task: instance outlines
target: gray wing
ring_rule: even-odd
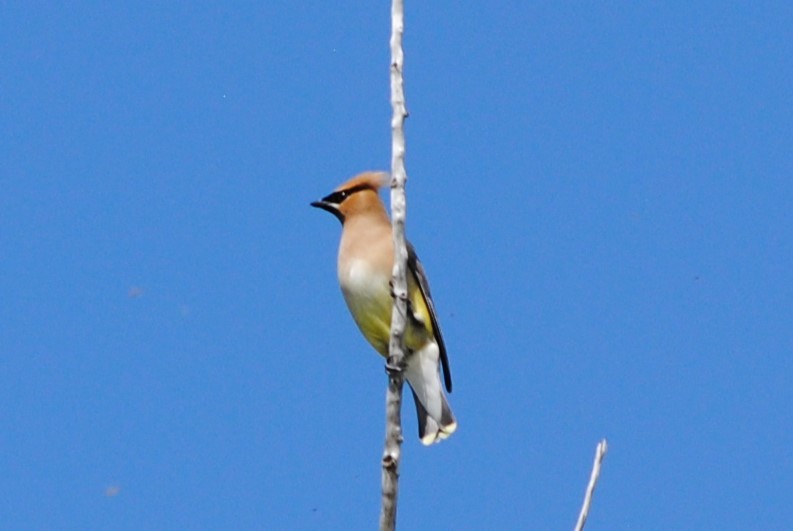
[[[448,392],[452,392],[452,382],[447,354],[440,327],[438,321],[427,278],[422,265],[418,258],[414,248],[408,241],[407,243],[408,260],[407,265],[408,269],[416,278],[430,314],[431,322],[434,332],[436,340],[439,346],[440,358],[443,369],[445,386]]]

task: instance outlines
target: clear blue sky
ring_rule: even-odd
[[[412,404],[408,403],[399,512],[400,529],[572,529],[598,439],[611,442],[587,530],[784,529],[793,521],[793,6],[790,2],[626,2],[595,6],[572,2],[499,2],[488,6],[408,1],[406,21],[408,232],[428,270],[450,356],[455,388],[450,398],[461,426],[452,439],[428,449],[418,443]],[[381,2],[129,3],[8,1],[0,7],[0,522],[7,529],[373,529],[378,517],[385,383],[382,361],[358,334],[334,280],[339,223],[308,204],[362,169],[389,169],[389,5]]]

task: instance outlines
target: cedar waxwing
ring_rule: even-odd
[[[338,278],[345,301],[355,321],[368,342],[384,357],[388,355],[393,298],[390,285],[394,256],[392,226],[378,190],[389,181],[386,173],[366,172],[353,178],[322,199],[310,204],[335,215],[343,225],[338,255]],[[443,368],[446,389],[450,392],[452,386],[447,356],[425,273],[412,246],[408,243],[407,281],[408,285],[407,322],[404,338],[406,353],[405,377],[413,393],[418,416],[419,436],[423,444],[428,445],[446,438],[455,431],[457,424],[443,391],[440,376],[441,364]]]

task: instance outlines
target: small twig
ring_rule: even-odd
[[[380,531],[394,531],[396,523],[399,467],[402,440],[400,411],[403,381],[402,370],[390,355],[386,365],[386,370],[388,374],[388,386],[386,404],[386,441],[382,461],[382,475],[381,479],[382,501],[380,520]]]
[[[582,508],[576,525],[573,531],[582,531],[588,515],[593,495],[599,476],[602,462],[607,451],[607,441],[604,439],[597,444],[593,466],[589,482],[586,491]]]
[[[402,392],[404,377],[403,372],[405,360],[403,337],[406,326],[407,288],[407,253],[405,237],[405,218],[406,206],[405,191],[406,173],[404,161],[405,151],[404,120],[407,116],[403,82],[403,59],[402,37],[404,28],[404,13],[403,0],[392,0],[391,19],[392,17],[390,82],[391,90],[392,118],[391,203],[394,249],[394,264],[392,274],[391,288],[394,296],[388,358],[386,366],[388,377],[388,385],[386,401],[386,434],[381,476],[382,502],[380,521],[380,531],[394,531],[396,523],[399,469],[402,442],[401,415]]]

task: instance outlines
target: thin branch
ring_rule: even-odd
[[[394,263],[392,275],[392,287],[394,298],[388,359],[386,365],[388,376],[388,385],[386,401],[386,433],[384,453],[382,459],[382,504],[380,522],[380,531],[394,531],[396,523],[399,469],[402,437],[401,420],[401,407],[405,360],[403,338],[406,325],[407,285],[406,273],[407,255],[405,239],[405,215],[406,211],[405,184],[407,179],[404,162],[405,150],[404,121],[407,116],[403,84],[403,56],[402,39],[404,27],[404,9],[402,0],[392,0],[391,62],[390,75],[392,114],[391,206],[394,247]]]
[[[582,531],[584,527],[589,511],[593,495],[599,476],[602,462],[607,451],[607,442],[605,438],[597,444],[592,471],[585,495],[583,505],[576,525],[573,531]]]

